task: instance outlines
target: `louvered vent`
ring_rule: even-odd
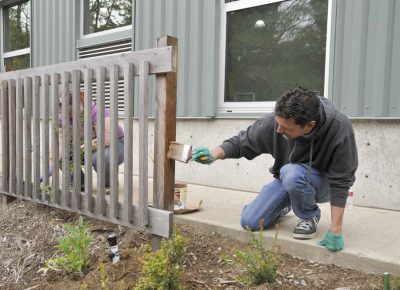
[[[122,41],[109,44],[99,45],[79,49],[79,59],[84,59],[88,58],[97,57],[121,53],[126,52],[130,52],[132,49],[132,44],[131,40]],[[123,80],[120,80],[118,84],[118,111],[123,113],[124,109],[124,93]],[[110,82],[106,80],[105,85],[105,103],[106,107],[110,108]],[[96,96],[97,90],[96,83],[93,83],[93,98],[95,101],[97,94]]]

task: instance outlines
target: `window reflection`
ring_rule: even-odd
[[[291,88],[298,86],[309,88],[323,92],[324,84],[326,32],[328,5],[328,0],[292,0],[227,12],[227,29],[225,91],[225,102],[243,102],[274,101],[283,92]]]
[[[15,50],[22,49],[30,47],[30,7],[29,2],[24,2],[13,6],[8,7],[4,9],[4,21],[5,25],[4,30],[4,52],[7,52]]]
[[[84,33],[87,34],[103,31],[120,27],[126,26],[132,24],[132,0],[115,0],[111,1],[107,0],[85,0],[85,26]]]
[[[30,67],[30,54],[27,54],[23,55],[12,57],[7,58],[4,60],[5,64],[5,70],[7,71],[11,71],[28,68]]]

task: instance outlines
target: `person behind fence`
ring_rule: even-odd
[[[104,135],[105,155],[104,159],[105,167],[105,183],[106,193],[109,193],[110,183],[111,151],[110,147],[111,135],[111,113],[109,109],[105,108],[104,111]],[[97,130],[97,119],[98,107],[97,103],[93,101],[92,104],[91,120],[92,122],[92,144],[91,144],[93,153],[92,158],[93,169],[97,172],[98,156],[97,149],[97,138],[98,134]],[[122,164],[124,160],[124,131],[122,127],[118,124],[117,139],[118,137],[117,148],[117,152],[118,156],[117,159],[118,165]],[[80,100],[79,98],[81,120],[83,120],[84,106],[84,92],[80,90]],[[70,126],[72,126],[72,92],[69,92],[69,98],[68,96],[69,106],[69,114]],[[81,169],[81,190],[84,191],[84,174]],[[83,124],[81,124],[81,144],[83,144],[84,136],[83,131]],[[62,127],[62,118],[59,114],[58,122],[61,129]],[[62,142],[60,142],[60,147],[59,152],[62,152]],[[82,151],[85,145],[81,145],[81,149]],[[72,161],[72,149],[71,151],[70,157]],[[60,101],[60,110],[62,105]],[[49,168],[52,168],[51,164]]]
[[[219,159],[243,157],[250,160],[264,153],[272,155],[274,163],[270,170],[274,177],[273,181],[263,187],[255,199],[243,208],[241,216],[241,225],[252,230],[257,230],[272,225],[280,217],[285,215],[292,209],[299,219],[292,236],[296,239],[310,239],[315,237],[321,215],[321,211],[317,203],[330,202],[331,208],[331,218],[330,227],[323,240],[318,243],[332,251],[340,251],[344,245],[342,230],[344,211],[349,189],[355,181],[355,173],[358,166],[357,150],[353,128],[348,118],[343,114],[336,110],[331,102],[311,90],[296,88],[287,92],[278,98],[273,112],[262,117],[236,136],[226,140],[219,146],[210,151],[207,147],[201,146],[193,150],[192,160],[205,164],[210,164]]]

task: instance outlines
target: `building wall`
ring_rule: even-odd
[[[80,16],[79,11],[80,0],[31,0],[32,14],[32,36],[31,45],[32,67],[40,66],[76,60],[76,45],[79,35],[79,20]]]
[[[170,35],[178,38],[179,53],[178,68],[178,100],[177,115],[187,117],[205,117],[214,116],[216,107],[219,81],[219,22],[221,1],[211,0],[136,0],[135,27],[135,50],[139,50],[154,47],[156,38],[165,35]]]
[[[334,53],[332,57],[332,90],[331,95],[334,103],[344,114],[353,117],[371,118],[375,117],[394,118],[400,118],[400,2],[395,0],[354,0],[350,1],[337,1],[333,43]]]

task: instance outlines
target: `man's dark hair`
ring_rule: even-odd
[[[276,103],[275,108],[275,114],[281,117],[289,119],[294,119],[295,123],[303,127],[311,121],[316,121],[318,124],[319,117],[320,99],[316,92],[306,89],[300,88],[296,88],[286,92],[286,93],[279,97]]]

